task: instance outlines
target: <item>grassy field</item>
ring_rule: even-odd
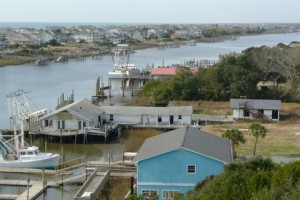
[[[269,121],[258,121],[269,130],[265,138],[259,138],[256,153],[258,155],[268,156],[275,155],[300,155],[300,103],[282,103],[280,120],[279,122]],[[219,125],[208,125],[203,127],[202,130],[220,136],[228,129],[233,128],[237,128],[243,132],[246,139],[246,143],[239,146],[236,150],[238,156],[252,156],[255,138],[248,133],[248,127],[255,121],[249,120],[241,120],[234,123],[235,124]],[[231,111],[229,102],[196,101],[192,102],[172,102],[173,105],[191,105],[194,109],[198,110],[202,113],[213,114],[229,114],[233,111]],[[125,151],[137,151],[145,139],[147,138],[161,133],[162,131],[147,129],[136,129],[132,130],[127,130],[126,135]]]
[[[266,127],[268,131],[265,138],[259,138],[256,154],[265,156],[278,155],[300,155],[300,103],[282,103],[281,114],[281,118],[279,122],[267,121],[260,121],[262,125]],[[240,120],[231,125],[209,125],[202,128],[202,130],[219,135],[220,136],[224,133],[226,129],[237,128],[243,132],[246,139],[246,143],[241,145],[236,149],[238,155],[243,156],[252,155],[254,144],[254,137],[248,133],[248,128],[253,121],[251,120]],[[218,112],[227,112],[226,103],[229,108],[229,103],[223,102],[224,103],[216,102],[215,103],[218,108]],[[223,104],[224,110],[221,109],[222,105],[219,104]]]

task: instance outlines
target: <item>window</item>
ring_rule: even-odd
[[[162,117],[160,116],[158,116],[158,122],[162,122]]]
[[[82,130],[81,121],[78,121],[78,130]]]
[[[262,114],[264,114],[264,110],[263,109],[259,109],[258,112]]]
[[[114,118],[113,114],[110,114],[110,121],[113,121],[114,119]]]
[[[182,119],[182,115],[178,115],[178,119]]]
[[[196,174],[196,166],[194,165],[188,165],[187,168],[187,173],[190,174]]]
[[[83,128],[87,127],[86,126],[86,122],[84,120],[83,122]]]
[[[153,197],[158,195],[158,194],[157,190],[142,190],[142,195],[146,197]]]
[[[169,190],[171,191],[163,191],[163,199],[169,200],[173,199],[175,194],[179,192],[180,191],[175,191]]]
[[[57,121],[57,125],[58,129],[61,129],[60,122],[61,121]]]
[[[49,125],[48,120],[45,120],[45,127],[48,127]]]
[[[66,121],[62,120],[62,129],[65,129],[65,122]]]

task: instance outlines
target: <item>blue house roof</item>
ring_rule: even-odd
[[[229,163],[233,160],[230,141],[228,139],[222,138],[212,134],[202,131],[197,128],[188,126],[186,127],[180,128],[163,134],[146,139],[133,161],[137,163],[137,162],[178,149],[186,149],[225,163]]]

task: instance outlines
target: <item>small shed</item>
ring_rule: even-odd
[[[242,98],[238,99],[230,99],[230,104],[233,111],[233,118],[236,119],[257,119],[257,118],[270,120],[279,121],[280,118],[281,100],[258,99],[251,99]]]

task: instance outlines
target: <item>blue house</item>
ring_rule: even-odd
[[[233,159],[231,145],[229,140],[202,131],[197,128],[188,126],[146,139],[143,145],[142,145],[133,161],[137,164],[137,195],[151,196],[158,195],[160,199],[173,199],[175,192],[185,193],[194,188],[195,185],[210,175],[216,175],[222,172],[225,164],[232,162]]]

